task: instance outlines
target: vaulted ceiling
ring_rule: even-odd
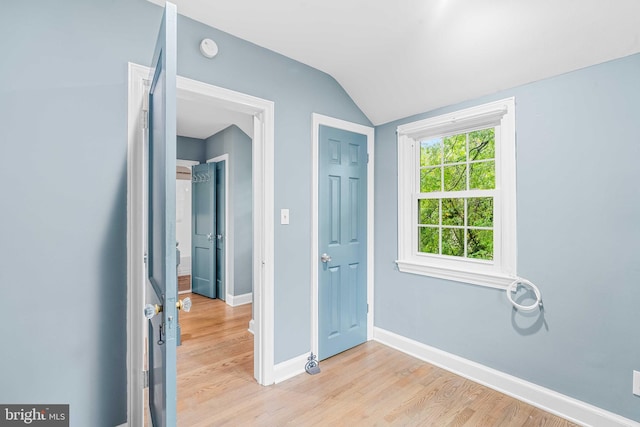
[[[175,0],[179,13],[284,55],[328,73],[336,79],[374,124],[379,124],[609,60],[640,52],[640,1],[636,0],[273,0]],[[163,0],[149,0],[162,5]]]

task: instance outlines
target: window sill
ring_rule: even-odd
[[[396,263],[400,272],[415,274],[449,280],[472,284],[499,289],[506,289],[515,279],[513,277],[503,274],[491,272],[481,272],[468,270],[452,269],[433,265],[429,265],[409,260],[397,260]]]

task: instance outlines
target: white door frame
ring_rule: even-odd
[[[323,125],[364,135],[367,139],[367,152],[368,156],[367,173],[367,303],[368,307],[367,320],[367,340],[373,339],[374,299],[374,171],[374,128],[315,113],[312,113],[312,198],[311,221],[312,225],[311,254],[311,282],[312,286],[311,293],[311,350],[316,356],[318,352],[319,329],[318,308],[319,300],[318,295],[319,253],[318,249],[319,231],[319,126]]]
[[[252,147],[253,164],[254,246],[253,250],[254,274],[253,290],[254,376],[260,385],[274,384],[274,213],[274,102],[178,76],[177,81],[177,96],[184,99],[204,101],[254,117],[254,135]],[[146,131],[143,125],[146,119],[142,109],[146,109],[145,92],[146,80],[149,75],[149,67],[128,63],[128,140],[127,173],[127,331],[128,423],[132,426],[142,425],[144,412],[143,379],[146,322],[143,316],[145,273],[144,257],[145,247],[145,175]]]

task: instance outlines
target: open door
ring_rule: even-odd
[[[225,249],[226,231],[226,214],[225,210],[226,206],[226,161],[215,162],[216,168],[216,208],[215,212],[216,220],[216,257],[215,261],[216,265],[216,285],[218,298],[222,300],[226,300],[226,280],[225,276],[226,272],[226,253]]]
[[[216,243],[217,239],[216,226],[216,165],[212,163],[193,165],[192,170],[192,292],[211,298],[217,298],[216,279]]]
[[[177,300],[175,208],[176,132],[177,13],[175,5],[167,2],[162,20],[154,53],[150,78],[149,105],[148,202],[147,282],[145,315],[148,319],[149,391],[149,407],[153,426],[176,426],[176,376]]]

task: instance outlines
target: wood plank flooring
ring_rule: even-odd
[[[178,276],[178,291],[180,292],[187,291],[191,291],[191,276],[189,275],[185,275],[181,276]]]
[[[183,344],[178,350],[178,426],[439,426],[545,426],[566,427],[576,425],[560,418],[375,342],[369,342],[320,363],[321,373],[313,376],[303,374],[277,385],[266,387],[259,386],[253,378],[253,336],[246,330],[251,316],[251,305],[231,308],[221,301],[192,295],[193,310],[180,316]]]

